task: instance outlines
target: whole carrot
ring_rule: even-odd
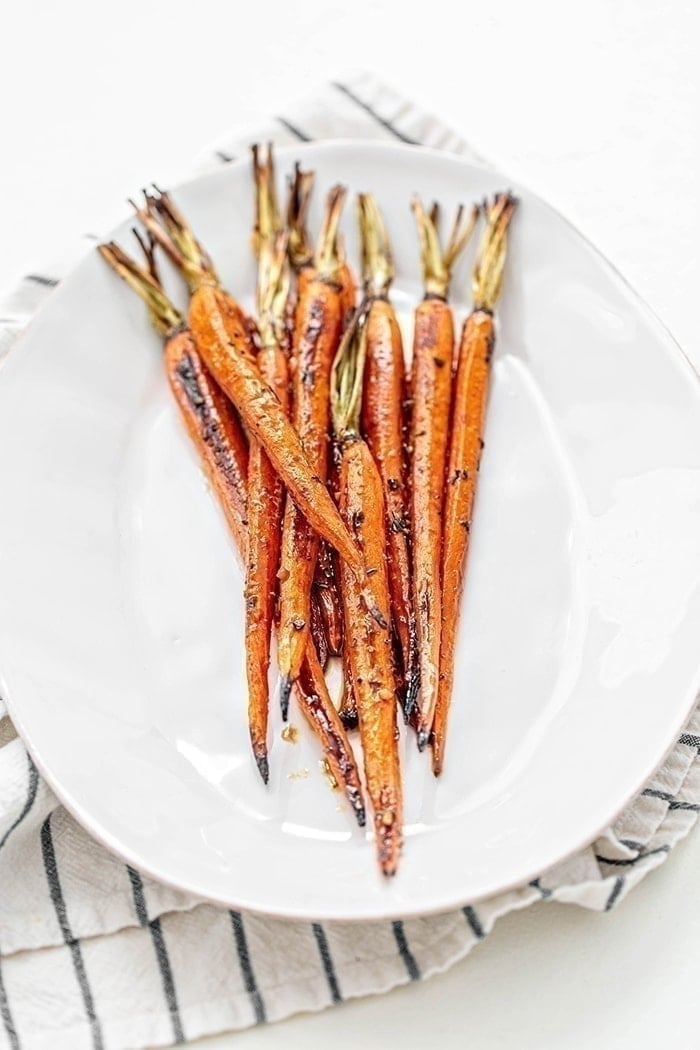
[[[292,351],[296,368],[293,383],[293,423],[316,480],[325,486],[328,474],[328,461],[330,401],[330,372],[342,333],[342,305],[337,282],[339,263],[337,248],[337,230],[345,195],[343,188],[336,186],[330,191],[312,273],[299,289],[295,312]],[[280,613],[278,637],[278,660],[281,676],[280,699],[283,718],[287,717],[289,695],[292,684],[299,674],[309,635],[311,593],[319,547],[319,532],[306,510],[294,499],[288,499],[285,510],[280,568]]]
[[[300,347],[293,339],[295,306],[305,294],[305,288],[315,276],[314,248],[307,229],[308,208],[314,181],[314,173],[302,170],[297,162],[289,187],[286,222],[289,242],[289,258],[296,278],[294,292],[289,298],[288,315],[288,327],[291,332],[289,360],[291,374],[295,377],[297,365],[296,355]],[[332,655],[339,655],[342,648],[342,627],[343,617],[335,561],[331,550],[324,541],[319,546],[313,589],[312,604],[316,604],[322,620],[326,646]],[[348,310],[354,308],[355,286],[351,271],[343,258],[339,265],[337,277],[344,328],[348,318]]]
[[[411,426],[411,533],[413,556],[413,587],[420,669],[420,694],[416,722],[418,748],[422,751],[429,739],[437,697],[440,653],[442,530],[444,482],[454,346],[453,319],[447,296],[453,264],[471,234],[478,212],[474,208],[462,229],[462,207],[458,211],[446,249],[442,252],[437,229],[437,208],[427,215],[416,197],[413,203],[420,239],[425,297],[415,310],[412,374],[413,412]]]
[[[345,622],[345,643],[357,707],[367,789],[372,804],[377,856],[382,873],[388,876],[396,873],[402,844],[402,791],[398,750],[397,695],[391,636],[389,629],[390,603],[386,556],[386,532],[381,479],[369,449],[359,432],[365,348],[366,305],[357,312],[346,333],[334,365],[332,388],[333,425],[340,455],[339,474],[339,505],[344,519],[362,550],[375,602],[384,615],[386,626],[382,627],[366,612],[356,577],[344,563],[341,567],[341,585]]]
[[[456,634],[478,473],[482,450],[491,361],[495,338],[493,313],[500,291],[506,255],[507,230],[516,205],[515,198],[505,193],[496,196],[486,208],[487,223],[477,255],[473,276],[473,309],[464,323],[458,353],[452,412],[451,437],[447,472],[442,565],[443,587],[439,686],[433,726],[433,771],[437,777],[443,769],[447,717],[452,693]]]
[[[410,514],[404,447],[405,364],[401,334],[396,315],[388,299],[388,293],[395,272],[387,234],[378,206],[371,194],[359,194],[358,203],[362,250],[364,293],[369,305],[366,327],[366,358],[362,407],[362,427],[382,480],[388,532],[387,554],[393,623],[399,647],[404,685],[402,692],[405,718],[410,718],[417,699],[419,675],[416,624],[411,583]]]
[[[269,778],[267,739],[269,712],[269,684],[270,644],[275,614],[284,492],[281,481],[260,443],[253,439],[250,449],[248,477],[248,538],[245,595],[246,623],[246,669],[248,686],[249,722],[252,748],[261,777],[266,784]],[[271,148],[262,156],[258,147],[252,149],[256,199],[256,219],[254,241],[258,262],[257,299],[257,320],[260,339],[256,360],[261,377],[275,393],[284,411],[288,413],[288,368],[283,348],[286,304],[289,292],[289,268],[287,258],[287,240],[281,226],[276,197],[274,163]]]

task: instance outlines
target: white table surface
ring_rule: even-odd
[[[215,1],[26,2],[3,8],[0,89],[3,107],[0,183],[0,286],[51,258],[77,232],[105,230],[125,214],[124,198],[152,179],[168,184],[186,173],[190,158],[225,128],[283,108],[285,99],[354,69],[369,68],[446,119],[506,172],[540,193],[567,215],[609,256],[667,324],[700,368],[698,234],[700,79],[698,6],[689,0],[589,0],[576,6],[552,0],[492,0],[488,3],[392,3],[388,0],[223,4]],[[277,1025],[194,1044],[204,1050],[326,1047],[440,1047],[638,1050],[659,1046],[671,1032],[675,1050],[697,1047],[697,990],[700,985],[700,832],[694,834],[611,915],[601,916],[556,905],[540,905],[506,918],[466,961],[430,982]]]

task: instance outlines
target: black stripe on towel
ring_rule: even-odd
[[[33,806],[37,792],[39,779],[38,772],[30,756],[27,753],[28,771],[28,784],[26,797],[24,805],[20,813],[16,819],[7,830],[0,841],[0,850],[3,847],[11,834],[27,816]]]
[[[679,737],[679,743],[692,747],[700,750],[700,736],[694,734],[684,733]]]
[[[623,888],[625,881],[625,876],[618,876],[615,880],[612,890],[605,905],[605,912],[609,911],[613,908],[617,901]]]
[[[230,911],[231,921],[238,959],[246,990],[253,1008],[256,1022],[260,1024],[266,1022],[266,1013],[264,1003],[257,984],[249,953],[243,919],[240,913],[235,911]]]
[[[670,803],[674,801],[674,797],[671,793],[651,788],[647,788],[642,791],[643,796],[655,798]]]
[[[485,938],[485,932],[477,915],[473,907],[469,906],[465,906],[463,909],[464,916],[474,935],[479,941]]]
[[[661,800],[667,802],[671,811],[676,811],[681,810],[695,812],[700,812],[700,804],[693,803],[677,799],[677,798],[669,792],[648,788],[641,793],[645,796],[656,798]]]
[[[377,123],[383,127],[399,140],[405,143],[415,145],[420,145],[418,141],[404,134],[388,120],[384,118],[375,110],[358,96],[349,88],[344,84],[337,82],[333,82],[332,86],[342,93],[374,119]]]
[[[421,975],[420,969],[409,947],[406,936],[403,922],[395,920],[392,924],[392,928],[399,953],[403,961],[411,981],[416,981],[420,979]]]
[[[20,1050],[20,1044],[19,1040],[10,1009],[2,974],[2,960],[0,957],[0,1015],[8,1039],[10,1050]]]
[[[552,890],[542,886],[538,877],[529,883],[530,886],[538,891],[543,901],[551,899],[552,895]]]
[[[314,923],[312,928],[316,942],[331,996],[333,1004],[337,1004],[343,1001],[327,939],[322,925]]]
[[[662,853],[668,853],[671,847],[667,844],[648,851],[640,853],[633,858],[619,859],[610,858],[600,855],[595,855],[596,861],[612,866],[627,867],[632,866],[643,860],[654,855]]]
[[[185,1039],[171,966],[160,919],[149,920],[142,878],[136,870],[127,865],[127,870],[131,884],[135,909],[140,926],[149,928],[160,975],[165,999],[172,1025],[175,1044],[184,1043]]]
[[[58,871],[51,829],[51,814],[43,822],[40,835],[43,861],[51,898],[64,942],[70,950],[74,969],[91,1030],[94,1050],[103,1050],[103,1041],[101,1027],[95,1012],[94,1002],[83,959],[80,941],[74,937],[69,922]]]
[[[27,281],[47,287],[56,287],[59,283],[58,279],[49,277],[44,275],[34,274],[28,274],[25,278]]]
[[[300,141],[305,142],[313,141],[312,137],[307,134],[294,124],[290,122],[287,118],[281,116],[277,116],[276,119],[280,125],[286,129],[291,134]]]

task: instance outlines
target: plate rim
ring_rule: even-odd
[[[315,913],[301,905],[296,908],[257,905],[238,898],[203,892],[183,878],[172,878],[146,863],[91,817],[71,795],[63,789],[33,744],[14,705],[2,668],[3,658],[0,650],[0,685],[7,712],[31,760],[58,800],[89,835],[114,855],[156,882],[194,897],[198,901],[228,908],[237,908],[255,915],[288,921],[357,923],[378,922],[440,914],[482,901],[522,886],[543,872],[542,864],[515,880],[506,879],[496,883],[493,888],[468,897],[448,895],[449,899],[436,901],[433,905],[386,909],[381,915],[339,911]],[[568,227],[580,243],[593,253],[607,272],[613,275],[656,331],[670,359],[682,368],[687,386],[692,389],[700,405],[700,373],[667,325],[620,271],[586,235],[558,209],[523,184],[505,177],[497,168],[470,158],[431,147],[383,140],[334,137],[274,148],[277,158],[285,159],[338,149],[368,150],[408,156],[418,153],[441,163],[474,170],[500,179],[517,194],[524,191]],[[590,844],[615,821],[653,776],[676,746],[679,735],[691,715],[700,691],[700,649],[690,691],[659,752],[659,757],[600,825],[580,838],[578,844],[556,855],[544,868],[566,861]],[[39,315],[78,278],[81,269],[92,257],[92,245],[41,303],[0,364],[0,384],[5,366],[21,348]],[[218,167],[214,167],[172,184],[171,191],[175,193],[224,170],[247,166],[249,157],[244,155]],[[108,237],[125,222],[123,218],[104,236]]]

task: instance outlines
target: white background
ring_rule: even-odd
[[[700,90],[700,18],[692,0],[587,0],[574,5],[554,0],[402,3],[379,0],[234,3],[134,0],[39,2],[13,0],[0,17],[2,110],[0,182],[0,285],[51,260],[76,233],[103,231],[126,213],[124,198],[152,179],[168,183],[187,173],[190,159],[227,128],[285,108],[286,100],[351,71],[369,68],[424,106],[439,113],[504,172],[538,192],[566,214],[605,252],[656,310],[700,368],[698,233]],[[696,833],[612,915],[598,916],[555,905],[541,905],[505,919],[463,964],[433,981],[314,1016],[203,1043],[209,1050],[336,1047],[475,1048],[645,1050],[671,1040],[676,1050],[697,1048],[697,990],[700,985],[700,833]]]

